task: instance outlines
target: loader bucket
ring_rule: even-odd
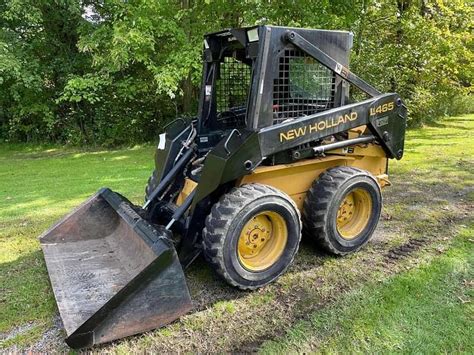
[[[152,226],[137,214],[128,200],[109,189],[102,189],[47,231],[41,236],[40,240],[57,305],[67,334],[66,342],[73,348],[79,348],[107,342],[160,327],[176,319],[191,309],[191,300],[182,269],[174,247],[168,236],[169,231],[164,228]]]

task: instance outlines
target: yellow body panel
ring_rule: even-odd
[[[290,164],[284,164],[272,166],[264,166],[256,168],[252,173],[243,177],[238,181],[237,186],[249,183],[259,183],[272,186],[288,194],[294,201],[300,210],[302,210],[304,199],[308,190],[315,179],[322,173],[330,168],[338,166],[350,166],[359,168],[367,171],[376,177],[379,184],[382,187],[389,185],[388,177],[386,171],[387,158],[385,153],[381,147],[373,144],[367,144],[369,145],[352,147],[348,150],[341,149],[329,152],[325,157],[318,158],[306,159]]]
[[[197,185],[198,184],[194,181],[190,179],[186,178],[182,189],[176,200],[176,205],[180,206],[189,195],[194,189]]]

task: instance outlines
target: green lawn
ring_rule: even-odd
[[[389,353],[393,352],[410,353],[474,353],[473,327],[474,309],[472,304],[474,275],[473,265],[474,259],[474,224],[462,231],[446,254],[419,268],[403,273],[381,282],[372,282],[360,289],[352,292],[325,309],[311,315],[309,320],[301,322],[288,331],[285,337],[265,343],[260,352],[269,354],[295,352],[307,353],[314,351],[325,353],[350,353],[354,352],[369,353]]]
[[[18,326],[33,322],[33,326],[16,339],[8,339],[3,346],[19,341],[27,343],[32,339],[37,339],[43,331],[52,325],[52,315],[57,311],[48,281],[44,263],[37,237],[56,220],[103,186],[109,186],[122,192],[136,202],[140,202],[143,198],[144,186],[153,167],[153,147],[139,147],[131,149],[110,151],[84,151],[55,147],[12,146],[0,145],[0,274],[0,334]]]
[[[356,349],[363,352],[400,351],[433,352],[472,351],[472,304],[466,301],[472,300],[472,259],[474,184],[474,114],[445,119],[441,124],[408,132],[404,159],[390,163],[390,175],[393,185],[385,190],[383,215],[374,239],[360,252],[344,258],[336,258],[322,253],[308,241],[303,242],[294,265],[275,283],[255,292],[241,292],[231,288],[214,275],[204,261],[199,260],[185,273],[196,310],[165,328],[99,348],[106,351],[123,353],[148,351],[165,352],[238,352],[257,351],[263,343],[263,351],[281,350],[341,352]],[[56,220],[103,186],[111,187],[137,203],[142,202],[144,186],[153,167],[153,145],[128,149],[100,150],[2,144],[0,148],[0,349],[11,351],[66,351],[61,328],[37,237]],[[421,240],[422,244],[402,257],[392,256],[413,241]]]

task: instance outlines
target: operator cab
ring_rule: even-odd
[[[228,129],[245,128],[247,124],[246,120],[247,114],[248,98],[250,94],[253,70],[257,56],[258,46],[258,27],[251,29],[231,29],[206,35],[204,41],[204,71],[199,111],[200,117],[199,133],[214,132],[219,136]],[[252,33],[257,36],[252,38]]]
[[[270,26],[256,26],[240,29],[230,29],[205,35],[203,54],[203,75],[197,125],[199,150],[204,153],[213,147],[232,130],[237,130],[240,134],[283,123],[347,104],[348,94],[348,86],[339,76],[316,60],[284,39],[285,34],[290,28]],[[305,29],[290,29],[302,35],[344,65],[348,67],[350,50],[352,43],[352,34],[348,32]]]

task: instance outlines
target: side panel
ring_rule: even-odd
[[[254,132],[242,131],[237,134],[228,133],[207,156],[193,202],[192,209],[196,206],[196,204],[216,190],[221,185],[239,178],[259,165],[263,158],[260,152],[260,148],[258,140],[258,134]]]
[[[325,111],[261,129],[258,133],[262,155],[269,156],[275,153],[339,133],[347,131],[366,124],[371,132],[377,137],[379,142],[383,146],[388,157],[400,159],[403,154],[403,146],[406,122],[406,110],[397,94],[384,94],[377,97],[353,104]]]
[[[329,155],[325,157],[302,161],[292,164],[260,167],[256,169],[252,173],[241,178],[237,184],[238,186],[249,183],[259,183],[272,186],[288,194],[295,202],[300,210],[302,210],[304,201],[306,194],[314,180],[318,178],[321,173],[330,168],[338,166],[351,166],[360,168],[369,171],[375,176],[382,187],[386,186],[386,166],[387,158],[384,156],[360,156],[349,154],[347,155]],[[368,147],[367,150],[380,149],[379,147]],[[365,150],[361,147],[359,151]]]

